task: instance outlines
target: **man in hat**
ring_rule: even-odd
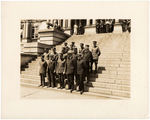
[[[69,52],[74,53],[74,48],[76,48],[75,43],[76,42],[71,42],[69,50]]]
[[[64,49],[64,54],[68,52],[69,50],[68,43],[66,42],[64,42],[64,47],[63,45]]]
[[[86,68],[85,63],[83,59],[83,55],[81,54],[78,55],[77,64],[77,78],[76,87],[79,86],[79,90],[81,95],[84,91],[84,77],[85,77],[84,73]]]
[[[73,54],[72,54],[75,67],[74,72],[75,83],[76,81],[77,83],[77,59],[78,55],[77,52],[77,48],[74,48],[74,50]]]
[[[98,59],[101,53],[99,47],[97,45],[97,41],[93,41],[92,55],[93,58],[92,63],[92,67],[90,68],[93,68],[93,62],[95,65],[95,73],[97,73],[97,69]]]
[[[83,53],[83,60],[85,61],[86,67],[85,73],[85,77],[87,77],[87,84],[89,81],[89,73],[91,68],[91,64],[90,66],[92,59],[92,54],[90,50],[89,49],[89,45],[87,45],[86,44],[85,49]]]
[[[46,63],[44,59],[44,58],[43,54],[39,63],[40,69],[39,68],[39,73],[41,81],[41,85],[40,83],[39,88],[40,86],[44,87],[45,86],[45,82],[46,70]]]
[[[56,73],[58,76],[60,87],[58,88],[63,89],[64,87],[64,77],[65,63],[65,59],[63,58],[63,54],[61,53],[59,53],[59,55],[56,65]]]
[[[83,53],[85,49],[84,48],[84,44],[82,43],[80,43],[79,53],[83,54]]]
[[[68,51],[68,54],[65,67],[65,74],[67,75],[67,79],[70,91],[72,94],[72,92],[74,89],[74,76],[75,66],[72,54],[72,52]]]
[[[48,49],[45,48],[44,51],[45,51],[43,55],[44,55],[44,60],[48,60],[47,59],[48,54],[49,56]]]
[[[55,87],[56,86],[55,83],[55,68],[56,64],[55,66],[56,62],[55,61],[54,56],[50,55],[49,58],[49,60],[47,60],[47,71],[48,83],[47,87],[52,87],[50,86]]]
[[[56,62],[58,58],[58,53],[56,52],[56,48],[55,46],[52,50],[51,56],[52,55],[54,58]]]

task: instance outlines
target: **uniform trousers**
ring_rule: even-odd
[[[95,70],[97,73],[97,68],[98,60],[96,59],[94,60],[92,60],[91,67],[93,70],[93,62],[95,65]]]
[[[85,92],[84,91],[84,74],[77,74],[79,83],[79,91]]]
[[[42,86],[45,86],[45,73],[40,73],[41,83]]]
[[[62,88],[64,88],[64,77],[63,73],[58,73],[59,81],[61,89]]]
[[[74,90],[74,74],[67,74],[67,78],[69,87],[69,89]]]
[[[51,87],[56,87],[56,86],[55,73],[50,71],[48,77],[48,85],[53,86]]]

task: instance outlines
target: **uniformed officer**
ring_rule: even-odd
[[[77,82],[77,60],[78,56],[77,51],[78,53],[77,48],[74,48],[74,50],[73,54],[72,54],[75,67],[74,71],[74,75],[75,85]],[[74,86],[76,87],[76,85]],[[78,88],[74,88],[76,89]]]
[[[91,64],[90,66],[92,59],[92,54],[90,50],[89,49],[89,45],[86,45],[85,48],[83,55],[83,59],[86,65],[85,76],[86,78],[87,76],[87,84],[89,81],[89,73],[91,69]]]
[[[51,55],[50,57],[49,55],[49,60],[47,60],[47,71],[48,83],[47,87],[52,87],[50,86],[55,87],[56,86],[55,75],[55,69],[56,63],[54,58],[55,57]]]
[[[40,61],[39,64],[40,67],[39,72],[40,77],[41,81],[41,85],[40,83],[39,88],[40,86],[44,87],[45,86],[45,82],[46,72],[46,63],[44,59],[44,56],[42,56]]]
[[[83,55],[81,54],[78,55],[77,66],[77,79],[78,81],[76,85],[79,86],[79,90],[81,95],[84,91],[84,77],[85,77],[84,73],[86,69],[86,66],[84,65],[86,65],[83,59]]]
[[[68,44],[69,43],[65,42],[63,48],[64,46],[64,54],[68,52],[69,50]]]
[[[82,43],[80,43],[79,53],[83,54],[84,50],[84,44]]]
[[[52,54],[51,54],[54,58],[56,62],[58,58],[58,53],[56,51],[56,47],[55,47],[53,48],[52,49]]]
[[[68,54],[65,67],[65,74],[67,75],[67,79],[70,91],[72,94],[72,92],[74,89],[74,73],[75,67],[73,58],[72,53],[73,52],[68,52]]]
[[[92,67],[90,68],[93,68],[93,62],[95,65],[95,73],[97,73],[97,69],[98,59],[101,53],[99,47],[97,45],[97,41],[93,41],[92,55],[93,59],[92,60]]]
[[[64,87],[64,77],[65,63],[65,58],[64,60],[63,55],[64,54],[60,53],[56,64],[56,73],[58,76],[60,87],[58,88],[63,89]]]
[[[47,56],[49,55],[49,51],[46,49],[45,48],[44,59],[45,60],[47,60],[48,57]]]

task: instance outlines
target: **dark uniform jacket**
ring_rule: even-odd
[[[40,61],[39,64],[40,65],[39,74],[44,74],[45,76],[46,70],[46,62],[44,61]]]
[[[74,74],[75,68],[74,60],[72,59],[68,59],[68,57],[66,62],[65,69],[65,73],[68,74]]]
[[[95,49],[93,46],[92,50],[92,54],[93,60],[98,60],[98,56],[99,57],[101,53],[99,47],[95,47]]]
[[[76,75],[77,71],[77,59],[78,55],[77,54],[73,54],[73,59],[75,67],[74,72]]]
[[[84,60],[90,62],[88,61],[92,61],[92,52],[89,50],[84,50],[83,57]]]
[[[79,53],[83,54],[85,49],[83,48],[84,49],[80,48],[79,49]]]
[[[54,72],[55,70],[55,61],[49,60],[47,60],[47,72]]]
[[[65,66],[65,60],[58,59],[57,63],[56,64],[56,72],[57,74],[62,73],[64,72]]]
[[[80,74],[78,75],[83,74],[84,74],[86,68],[84,60],[77,60],[77,74]]]

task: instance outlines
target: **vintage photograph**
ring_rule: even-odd
[[[96,99],[127,99],[131,98],[130,88],[131,90],[130,81],[130,61],[131,19],[104,19],[98,18],[100,19],[22,19],[20,22],[20,49],[21,47],[20,54],[20,80],[21,98],[31,99],[33,98],[44,99],[48,98],[49,99],[75,99],[73,98],[82,99],[87,99],[91,98]]]

